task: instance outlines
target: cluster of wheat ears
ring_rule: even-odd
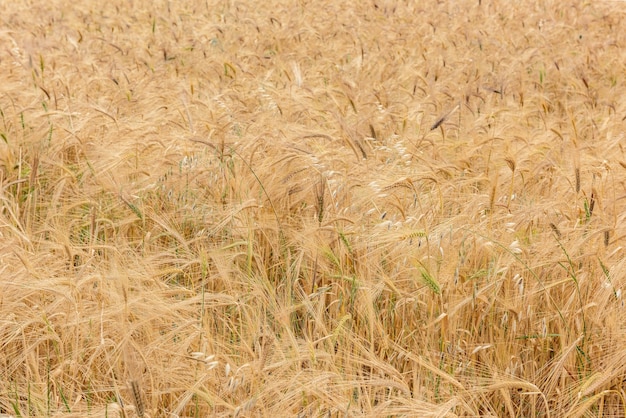
[[[626,285],[626,36],[624,2],[464,0],[450,1],[314,1],[163,0],[19,1],[0,4],[0,416],[135,417],[277,416],[546,417],[623,416],[626,399],[626,331],[623,289]]]

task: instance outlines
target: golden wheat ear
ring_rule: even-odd
[[[135,380],[129,381],[132,394],[132,398],[135,409],[138,417],[143,418],[145,417],[145,405],[143,400],[139,383]]]

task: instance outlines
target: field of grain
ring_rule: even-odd
[[[0,417],[49,417],[570,417],[623,416],[626,403],[626,320],[623,290],[626,285],[626,11],[624,2],[466,0],[428,1],[164,0],[18,1],[0,2]]]

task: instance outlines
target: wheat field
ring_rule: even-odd
[[[625,415],[626,331],[623,289],[626,285],[626,12],[624,1],[450,0],[446,1],[228,0],[89,0],[19,1],[0,3],[0,417],[616,417]]]

